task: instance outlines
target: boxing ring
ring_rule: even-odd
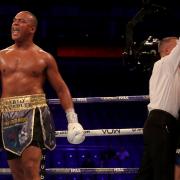
[[[44,163],[46,158],[45,155],[42,157],[41,172],[41,179],[45,179],[45,176],[48,174],[52,175],[61,174],[113,174],[136,174],[138,170],[138,168],[46,168]],[[149,101],[149,96],[147,95],[141,95],[139,96],[125,96],[105,97],[97,97],[77,98],[73,98],[73,102],[76,103],[82,103],[80,104],[87,103],[101,103],[128,102],[145,102]],[[126,128],[124,129],[101,129],[85,130],[85,135],[86,137],[105,136],[111,136],[138,135],[142,135],[143,129],[141,128]],[[56,131],[56,138],[65,138],[67,135],[67,131],[65,130],[63,131]],[[9,175],[10,173],[10,169],[8,168],[0,168],[0,175]],[[60,101],[57,99],[48,99],[48,105],[55,104],[53,105],[60,104]]]

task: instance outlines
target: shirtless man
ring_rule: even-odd
[[[84,131],[81,125],[78,121],[77,114],[75,113],[71,95],[67,86],[60,74],[55,60],[52,55],[44,51],[33,42],[33,38],[38,24],[35,16],[30,11],[22,11],[17,13],[12,22],[11,33],[12,39],[15,43],[9,47],[0,51],[0,66],[2,89],[2,94],[0,104],[2,116],[2,139],[4,148],[7,153],[8,163],[12,173],[14,180],[40,180],[40,164],[42,153],[42,146],[52,150],[54,149],[56,144],[55,139],[55,133],[54,126],[46,100],[43,88],[45,80],[47,79],[55,90],[67,117],[68,125],[68,131],[67,138],[70,143],[77,144],[83,142],[85,138]]]

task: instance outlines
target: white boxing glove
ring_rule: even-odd
[[[66,111],[66,116],[68,121],[68,125],[67,138],[68,142],[72,144],[78,144],[82,143],[85,139],[85,133],[83,128],[79,122],[78,121],[77,115],[74,110],[75,109],[70,109]]]

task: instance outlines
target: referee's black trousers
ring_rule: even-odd
[[[174,171],[175,162],[176,140],[177,137],[176,134],[177,133],[176,126],[177,120],[170,114],[164,111],[160,110],[152,110],[149,114],[147,119],[144,125],[143,133],[144,141],[144,151],[141,166],[135,179],[138,180],[174,180]]]

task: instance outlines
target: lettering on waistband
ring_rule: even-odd
[[[29,95],[27,96],[19,96],[7,98],[2,98],[0,101],[0,106],[1,112],[6,112],[17,111],[31,109],[38,107],[42,107],[47,106],[46,99],[44,95]]]

